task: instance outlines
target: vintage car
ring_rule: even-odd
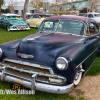
[[[21,17],[19,16],[21,15],[13,14],[4,14],[0,16],[0,27],[7,29],[7,31],[20,30],[29,30],[30,28],[30,23],[27,21],[23,21]]]
[[[52,16],[54,17],[49,17],[44,20],[41,24],[36,34],[33,34],[23,39],[13,41],[5,43],[0,45],[0,75],[1,81],[6,81],[12,83],[13,89],[18,89],[16,90],[23,88],[19,86],[23,86],[29,88],[33,90],[37,90],[46,92],[62,94],[70,92],[72,89],[78,85],[80,81],[82,76],[86,74],[92,64],[98,55],[100,55],[100,44],[99,29],[97,23],[92,19],[84,17],[76,16]],[[17,83],[17,88],[16,86]]]
[[[96,12],[90,12],[88,13],[81,13],[78,15],[88,17],[94,19],[97,23],[100,29],[100,13]]]
[[[49,14],[39,13],[35,13],[29,16],[31,17],[27,20],[30,24],[30,27],[34,27],[38,28],[43,20],[47,17],[48,17],[52,16]]]

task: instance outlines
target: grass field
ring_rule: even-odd
[[[76,97],[72,96],[69,96],[69,94],[62,94],[64,95],[59,94],[55,94],[47,93],[38,91],[37,90],[35,95],[13,95],[15,94],[11,95],[0,95],[0,100],[18,100],[16,99],[21,100],[76,100]],[[10,41],[20,39],[32,34],[36,32],[37,30],[38,29],[31,28],[31,30],[27,31],[15,31],[7,32],[6,30],[2,29],[0,29],[0,44]],[[97,58],[92,66],[86,75],[96,75],[100,73],[100,58]],[[10,83],[4,82],[0,82],[0,90],[3,89],[1,90],[9,89],[10,87]],[[84,97],[80,97],[79,100],[84,100]]]

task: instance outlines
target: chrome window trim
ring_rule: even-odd
[[[58,23],[54,31],[51,32],[57,33],[63,33],[67,34],[64,32],[56,32],[56,31],[61,20],[67,20],[76,21],[80,22],[84,24],[84,32],[85,34],[85,25],[86,27],[85,22],[77,20],[65,19],[47,19],[50,20],[58,20]],[[84,35],[78,35],[69,33],[69,34],[79,36],[86,36],[83,34]],[[47,21],[45,20],[41,23],[40,27],[44,21]],[[37,31],[38,33],[39,31],[40,26]],[[49,32],[51,31],[42,31],[45,32]],[[41,32],[41,31],[40,30],[40,32]]]
[[[88,56],[78,65],[75,67],[77,68],[87,59],[99,48],[97,48]]]

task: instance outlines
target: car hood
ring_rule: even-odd
[[[100,17],[93,17],[95,18],[91,18],[94,19],[95,21],[99,21],[100,23]]]
[[[32,20],[36,21],[35,20],[37,21],[46,19],[44,18],[33,18],[31,19],[26,20],[29,21],[34,21]]]
[[[13,25],[26,25],[28,24],[24,21],[22,20],[9,20],[10,23],[13,23]]]
[[[82,36],[78,36],[67,34],[53,33],[49,33],[47,34],[44,32],[40,33],[37,33],[29,36],[23,39],[20,43],[18,48],[17,53],[31,55],[35,56],[32,58],[30,58],[28,59],[34,61],[38,63],[44,63],[42,62],[46,63],[46,59],[47,60],[51,57],[55,58],[55,59],[62,54],[62,52],[66,51],[65,50],[70,48],[80,43],[84,38]]]

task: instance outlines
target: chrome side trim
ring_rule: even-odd
[[[98,48],[97,48],[88,56],[87,57],[87,58],[86,58],[77,66],[75,67],[78,68],[85,60],[91,56]]]
[[[83,75],[84,77],[85,75],[88,71],[92,65],[95,61],[97,59],[95,59],[91,65],[85,72]]]
[[[74,88],[74,84],[73,83],[69,85],[63,86],[59,86],[47,84],[42,83],[34,82],[25,81],[25,80],[14,77],[7,75],[5,75],[4,80],[5,81],[9,82],[13,82],[21,84],[25,87],[32,89],[34,89],[35,88],[35,90],[37,90],[51,93],[64,94],[69,92]],[[32,88],[32,84],[35,84],[33,85],[34,87],[34,88]],[[2,73],[0,71],[0,77]],[[34,77],[35,77],[35,76],[34,75]]]

